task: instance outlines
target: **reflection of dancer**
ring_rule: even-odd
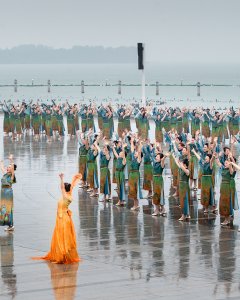
[[[76,287],[76,281],[77,273],[79,265],[78,263],[65,265],[53,264],[49,262],[48,261],[48,266],[51,272],[51,278],[52,286],[56,300],[71,300],[75,299]]]
[[[7,296],[12,299],[14,299],[17,293],[17,277],[15,273],[14,272],[14,255],[13,240],[13,236],[11,233],[10,235],[2,236],[0,238],[0,244],[1,272],[1,278],[3,283],[4,283],[5,287],[4,289],[1,285],[1,293],[3,297],[4,297],[2,293],[6,294],[3,292],[6,291]]]
[[[72,183],[64,183],[63,179],[65,175],[60,174],[62,197],[59,201],[58,204],[56,223],[52,238],[51,247],[50,252],[46,256],[34,259],[41,259],[48,260],[55,263],[60,263],[67,264],[76,262],[80,261],[80,259],[77,252],[76,237],[74,226],[73,222],[71,217],[72,213],[68,208],[68,207],[72,201],[72,190],[79,180],[81,180],[82,176],[81,174],[78,174],[73,177]]]
[[[6,168],[5,168],[2,160],[0,165],[3,175],[2,179],[1,180],[1,191],[0,212],[0,225],[3,226],[8,226],[5,230],[9,231],[13,231],[14,230],[13,221],[13,195],[12,184],[16,182],[16,177],[15,179],[14,170],[15,172],[17,166],[15,165],[14,164],[12,155],[10,155],[9,158],[10,163],[8,167]]]

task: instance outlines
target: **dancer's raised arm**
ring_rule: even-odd
[[[200,156],[195,150],[194,147],[191,151],[197,158],[200,162],[201,157]]]
[[[238,165],[232,161],[230,163],[236,170],[240,170],[240,166]]]
[[[189,176],[190,172],[188,168],[185,167],[183,162],[179,162],[179,167],[184,171],[187,176]]]
[[[3,174],[5,173],[5,168],[3,160],[1,160],[0,163],[0,168]]]
[[[64,182],[64,174],[62,173],[59,174],[60,180],[60,186],[62,193],[63,197],[66,193]]]

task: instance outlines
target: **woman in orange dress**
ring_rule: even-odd
[[[59,174],[61,182],[61,186],[62,196],[58,203],[58,206],[56,219],[56,223],[52,238],[51,244],[51,248],[49,252],[46,256],[34,259],[42,259],[50,261],[54,263],[65,264],[75,263],[80,261],[80,257],[78,255],[77,249],[76,236],[73,222],[71,217],[72,213],[68,208],[72,201],[72,190],[79,180],[81,180],[82,176],[81,174],[78,174],[73,177],[72,183],[64,183],[64,174]]]

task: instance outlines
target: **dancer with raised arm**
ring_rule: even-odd
[[[110,146],[107,144],[109,143],[104,143],[103,145],[103,149],[102,151],[97,143],[96,146],[100,155],[100,192],[103,196],[104,197],[100,200],[98,201],[102,202],[106,201],[110,201],[111,193],[111,180],[109,167],[109,163],[111,158],[110,153]],[[105,138],[102,139],[105,140]]]
[[[15,171],[17,167],[14,163],[12,154],[11,156],[10,154],[9,159],[10,163],[6,169],[4,165],[3,161],[1,161],[1,170],[3,174],[3,176],[1,180],[1,189],[0,210],[0,226],[9,226],[4,230],[8,231],[12,231],[14,230],[13,219],[13,195],[12,184],[16,183],[16,178],[14,172]]]
[[[233,209],[234,209],[232,201],[231,185],[230,184],[234,171],[232,161],[231,163],[230,158],[228,158],[222,163],[218,157],[216,161],[220,169],[222,177],[222,178],[220,186],[220,199],[219,206],[220,216],[225,219],[224,220],[221,224],[222,226],[226,226],[230,224],[231,218],[232,215],[233,217]]]
[[[98,140],[94,139],[93,142],[90,147],[87,154],[87,182],[89,185],[89,189],[86,191],[90,193],[90,197],[97,197],[98,195],[99,182],[98,181],[98,170],[97,157],[99,154],[97,146]]]
[[[62,195],[58,203],[58,206],[56,219],[56,223],[52,238],[51,244],[51,248],[47,255],[43,257],[36,257],[32,259],[41,259],[50,261],[54,263],[65,264],[75,263],[80,261],[80,258],[78,254],[77,249],[76,235],[74,225],[71,217],[72,213],[69,209],[69,206],[73,200],[72,195],[73,188],[75,187],[79,180],[81,180],[82,176],[81,174],[76,174],[73,178],[71,184],[64,182],[64,173],[59,174],[60,180],[60,186]]]
[[[165,155],[161,153],[157,153],[155,157],[153,156],[152,160],[153,168],[153,199],[154,211],[152,215],[152,216],[156,216],[160,215],[165,217],[166,215],[165,206],[164,208],[165,203],[164,192],[164,188],[163,171],[165,167],[165,157],[169,157],[169,153],[166,153]]]
[[[132,200],[133,200],[134,204],[132,208],[131,207],[132,212],[140,209],[139,204],[139,199],[143,199],[142,194],[140,186],[140,174],[139,170],[142,159],[142,141],[140,140],[138,145],[137,142],[132,139],[131,140],[131,155],[132,153],[131,162],[131,168],[129,174],[129,193],[128,198]]]
[[[117,202],[116,206],[124,206],[125,204],[126,199],[125,186],[125,176],[124,171],[126,164],[126,158],[125,147],[126,145],[124,143],[119,154],[116,150],[116,145],[114,142],[112,148],[114,156],[116,159],[115,175],[115,179],[117,184],[118,202]]]
[[[179,221],[183,221],[191,219],[190,218],[189,205],[190,197],[189,178],[190,172],[188,168],[189,164],[189,163],[188,159],[184,159],[182,162],[173,155],[173,157],[179,169],[179,199],[181,210],[182,210],[182,214],[179,220]]]
[[[216,213],[216,204],[214,194],[213,172],[213,163],[215,159],[215,155],[207,154],[204,159],[196,152],[194,148],[191,151],[196,157],[199,161],[201,170],[201,203],[204,209],[204,213],[208,213],[209,209],[209,206],[212,206],[212,212]]]
[[[80,187],[83,188],[87,188],[87,156],[89,148],[89,142],[87,137],[85,137],[85,134],[78,131],[77,134],[79,145],[79,173],[82,174],[82,183]]]

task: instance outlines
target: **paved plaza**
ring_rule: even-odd
[[[141,200],[141,212],[133,212],[126,208],[119,208],[113,205],[118,200],[113,196],[113,203],[98,203],[97,199],[91,199],[84,190],[76,188],[74,192],[74,201],[71,206],[77,236],[78,250],[82,260],[79,264],[60,265],[31,260],[32,256],[41,256],[49,250],[51,237],[55,222],[57,202],[60,194],[58,173],[64,172],[67,179],[71,180],[71,176],[78,171],[78,146],[76,140],[65,138],[63,142],[57,140],[50,143],[36,141],[31,137],[26,137],[24,141],[14,141],[2,136],[2,128],[0,128],[0,156],[6,160],[9,154],[13,152],[18,168],[16,172],[17,182],[14,186],[14,213],[15,233],[6,233],[0,227],[0,299],[96,299],[100,300],[113,299],[169,299],[240,299],[240,253],[239,212],[235,214],[234,226],[227,228],[220,228],[220,217],[212,214],[204,216],[199,201],[199,195],[192,193],[191,210],[191,221],[187,223],[179,223],[180,209],[171,189],[169,171],[165,172],[165,192],[168,214],[166,218],[151,216],[151,206],[146,199]],[[239,195],[240,187],[238,182],[237,187]]]

